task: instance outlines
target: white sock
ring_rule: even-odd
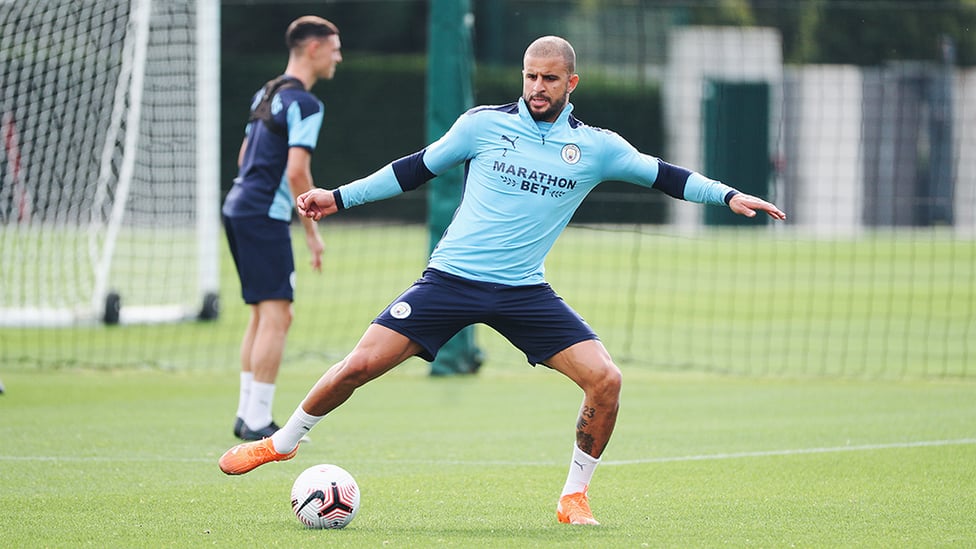
[[[300,405],[294,412],[285,425],[272,435],[271,439],[276,452],[281,453],[289,453],[298,445],[301,440],[318,422],[322,420],[325,416],[314,416],[307,414]]]
[[[236,416],[243,419],[245,413],[251,390],[251,386],[253,381],[253,373],[242,371],[240,374],[239,401]]]
[[[565,485],[560,496],[580,492],[584,492],[587,488],[592,478],[594,472],[601,459],[592,457],[581,450],[574,444],[573,455]]]
[[[275,384],[253,381],[251,385],[251,393],[245,411],[243,418],[249,429],[256,430],[264,428],[272,422],[272,407],[275,390]]]

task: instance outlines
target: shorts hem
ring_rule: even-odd
[[[543,358],[536,360],[532,357],[526,356],[527,360],[530,365],[535,366],[540,364],[549,367],[545,362],[547,360],[566,349],[581,342],[595,340],[599,341],[599,337],[595,334],[591,334],[587,336],[582,336],[570,339],[565,344],[561,344],[558,348]]]

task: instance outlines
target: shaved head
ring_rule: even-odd
[[[525,53],[525,57],[550,58],[561,58],[569,74],[574,74],[576,71],[576,55],[574,49],[570,43],[564,39],[556,36],[545,36],[537,39],[528,46]]]

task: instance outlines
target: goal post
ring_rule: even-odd
[[[168,322],[217,316],[219,277],[219,0],[96,0],[81,2],[0,0],[0,110],[4,151],[0,163],[0,326],[58,326],[102,321],[110,323]]]

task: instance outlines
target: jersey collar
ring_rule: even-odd
[[[553,123],[553,129],[554,129],[568,123],[569,118],[574,108],[572,102],[567,102],[563,109],[557,118]],[[535,128],[537,122],[533,119],[528,107],[521,96],[518,101],[518,107],[520,118],[529,123]]]

